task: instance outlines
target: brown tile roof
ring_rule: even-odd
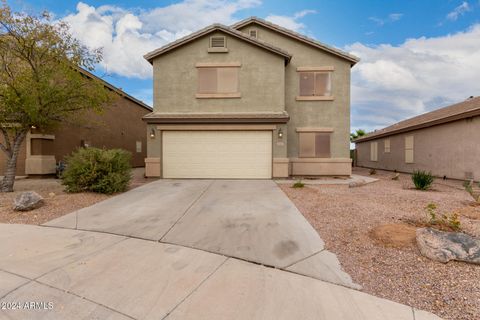
[[[151,123],[250,123],[254,122],[259,123],[286,123],[289,119],[289,115],[285,112],[249,112],[227,113],[205,112],[172,113],[152,112],[143,117],[144,121]]]
[[[426,113],[400,122],[385,128],[375,131],[355,140],[354,142],[362,142],[399,133],[411,131],[417,129],[428,127],[458,120],[474,116],[480,115],[480,97],[474,97],[462,102]]]
[[[249,17],[230,26],[235,29],[238,29],[252,23],[256,23],[260,25],[291,37],[323,50],[340,57],[345,59],[351,62],[352,66],[361,60],[357,57],[339,49],[328,45],[314,39],[275,24],[260,18],[256,17]]]
[[[158,56],[185,44],[207,34],[217,30],[231,35],[255,45],[256,45],[274,53],[283,56],[289,62],[292,56],[286,51],[280,48],[274,46],[258,39],[251,37],[244,33],[237,30],[221,24],[212,24],[212,25],[197,31],[155,50],[144,55],[145,59],[152,63],[153,59]]]

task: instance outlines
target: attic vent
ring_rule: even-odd
[[[212,36],[210,39],[210,47],[213,48],[225,48],[226,46],[226,41],[225,37],[221,36]]]
[[[250,37],[257,38],[257,30],[253,29],[248,31],[250,32],[249,33]]]

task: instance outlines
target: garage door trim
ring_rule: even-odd
[[[237,130],[232,128],[232,126],[229,126],[222,130],[211,130],[214,128],[211,127],[207,129],[206,127],[192,129],[190,130],[174,130],[173,128],[170,130],[162,130],[161,133],[162,138],[161,141],[161,154],[162,158],[161,164],[162,168],[161,172],[162,178],[173,179],[253,179],[272,179],[273,175],[273,129],[259,130],[258,127],[254,129],[251,127],[242,126],[242,129]],[[256,177],[251,176],[239,177],[241,176],[223,177],[215,177],[207,175],[203,177],[196,176],[190,177],[185,176],[177,177],[172,177],[167,175],[166,166],[167,159],[165,153],[165,148],[167,142],[166,133],[183,132],[188,132],[192,133],[197,132],[209,132],[214,132],[253,132],[251,131],[268,133],[270,134],[264,137],[268,140],[269,145],[268,156],[269,160],[268,167],[268,175]],[[266,170],[264,173],[266,174]]]

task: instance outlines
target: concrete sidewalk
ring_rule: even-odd
[[[0,319],[220,319],[369,319],[387,320],[391,319],[408,320],[440,319],[434,315],[338,285],[289,272],[187,247],[103,233],[48,227],[0,224],[0,302],[10,306],[15,305],[17,309],[0,310]]]

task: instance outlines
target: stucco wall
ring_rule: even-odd
[[[55,136],[53,143],[53,148],[56,161],[62,160],[73,151],[81,146],[81,140],[88,141],[91,146],[102,148],[121,148],[132,152],[132,166],[137,167],[144,166],[144,159],[146,156],[146,124],[142,121],[142,117],[151,111],[139,106],[126,98],[118,97],[112,105],[106,108],[102,114],[90,113],[85,115],[81,125],[77,124],[65,124],[53,133]],[[17,165],[17,175],[25,175],[26,143],[22,145]],[[0,155],[0,176],[5,169],[5,157],[3,151]],[[142,141],[142,151],[139,153],[136,152],[136,141]]]
[[[103,113],[99,115],[93,113],[88,116],[85,125],[78,125],[64,126],[55,132],[54,148],[56,160],[62,160],[75,149],[81,146],[81,139],[90,142],[90,146],[102,148],[119,148],[127,150],[132,153],[132,166],[137,167],[144,166],[144,159],[146,156],[146,124],[141,118],[150,111],[137,105],[133,102],[127,99],[119,97],[111,106],[107,107]],[[142,145],[142,152],[136,152],[136,141],[141,141]]]
[[[466,119],[400,134],[389,136],[391,153],[384,153],[384,138],[367,141],[356,144],[357,154],[357,166],[390,170],[395,170],[403,172],[413,172],[413,170],[425,170],[430,171],[435,175],[441,177],[445,176],[456,179],[466,179],[466,173],[471,172],[475,180],[480,180],[480,145],[477,138],[480,127],[480,117],[475,117],[470,119]],[[414,163],[409,164],[405,163],[405,137],[409,135],[414,135]],[[378,142],[378,162],[370,161],[370,144],[373,140]]]
[[[284,70],[285,58],[221,32],[213,32],[158,57],[153,60],[154,84],[154,112],[257,112],[268,111],[284,111]],[[223,63],[238,62],[242,64],[239,70],[239,90],[242,98],[220,99],[200,99],[196,98],[198,78],[196,63]],[[207,50],[209,46],[209,38],[216,35],[225,35],[229,53],[209,53]]]
[[[298,157],[298,135],[296,131],[296,127],[330,127],[334,129],[331,140],[331,158],[349,158],[350,108],[350,62],[336,56],[255,24],[239,29],[245,32],[249,29],[254,28],[258,30],[258,38],[283,49],[294,56],[285,69],[285,108],[290,116],[290,120],[288,124],[288,157]],[[332,74],[332,93],[334,97],[334,101],[296,101],[299,91],[299,76],[296,67],[319,67],[321,66],[332,66],[336,69]]]

